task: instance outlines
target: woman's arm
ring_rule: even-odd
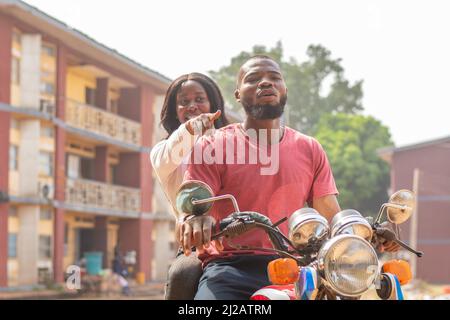
[[[150,159],[153,167],[158,177],[163,185],[169,176],[176,170],[186,156],[189,155],[198,137],[191,135],[183,123],[177,130],[172,133],[169,138],[160,142],[152,148],[150,155]]]

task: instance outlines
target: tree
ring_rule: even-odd
[[[314,135],[322,145],[328,156],[340,195],[339,202],[342,208],[351,208],[360,211],[363,215],[376,214],[381,204],[385,202],[388,197],[387,192],[390,182],[389,165],[377,156],[376,150],[393,144],[388,128],[382,125],[381,122],[370,116],[339,114],[327,114],[319,121]]]
[[[312,45],[307,48],[308,61],[301,63],[291,57],[289,61],[283,61],[283,50],[282,43],[278,42],[274,48],[269,49],[264,46],[254,46],[251,52],[243,52],[231,59],[230,65],[222,67],[217,71],[209,71],[210,75],[215,79],[221,88],[226,101],[236,112],[243,108],[235,101],[234,92],[236,88],[236,77],[240,67],[247,59],[256,54],[265,54],[270,56],[280,64],[288,89],[288,104],[286,110],[286,120],[288,125],[307,134],[311,134],[322,115],[332,112],[340,112],[354,114],[363,110],[361,101],[362,97],[362,81],[358,81],[352,85],[344,77],[344,70],[341,64],[341,59],[332,59],[330,51],[320,45]]]

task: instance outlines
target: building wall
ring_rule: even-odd
[[[51,196],[61,204],[65,204],[66,178],[65,157],[67,152],[72,150],[68,144],[74,142],[87,146],[91,149],[105,148],[108,154],[100,159],[98,154],[83,150],[75,153],[87,154],[97,162],[101,161],[106,173],[101,179],[103,183],[111,183],[113,178],[109,169],[110,164],[116,165],[118,176],[125,186],[129,186],[142,190],[141,203],[142,218],[134,219],[107,217],[105,239],[100,239],[108,256],[105,267],[109,267],[114,248],[120,236],[127,238],[123,250],[138,250],[137,271],[146,273],[146,279],[165,278],[168,244],[163,242],[156,243],[158,255],[154,255],[152,230],[155,226],[147,216],[153,212],[152,201],[153,188],[148,154],[134,151],[68,131],[54,122],[23,114],[18,107],[18,112],[0,112],[0,190],[20,198],[16,202],[8,204],[0,204],[0,287],[6,285],[35,284],[38,280],[38,269],[45,268],[55,273],[55,280],[63,282],[62,270],[75,263],[78,243],[77,230],[81,228],[94,229],[96,218],[104,219],[104,215],[91,214],[88,209],[82,213],[51,207],[47,207],[36,204],[25,204],[31,200],[45,201],[40,186],[47,185],[51,187]],[[99,90],[99,107],[141,123],[142,147],[151,147],[153,131],[153,108],[162,101],[154,103],[156,89],[131,76],[114,72],[115,65],[106,65],[101,61],[96,61],[66,47],[63,41],[57,41],[39,31],[11,18],[6,19],[0,12],[0,101],[14,106],[30,108],[56,116],[59,121],[65,121],[66,99],[74,100],[82,103],[86,102],[86,87]],[[9,145],[18,146],[18,170],[8,170]],[[8,233],[17,234],[17,257],[7,258]],[[40,170],[41,155],[44,152],[51,154],[53,167],[50,173],[46,174]],[[41,242],[49,239],[52,250],[49,256],[42,257]],[[157,241],[166,241],[167,225],[163,225],[157,230],[161,233]],[[70,67],[78,61],[86,62],[94,68]],[[16,207],[18,213],[14,216],[8,216],[9,205]],[[54,106],[49,110],[43,105],[43,101]],[[115,81],[106,79],[109,74]],[[12,69],[17,70],[11,78]]]
[[[84,103],[86,100],[85,88],[88,87],[92,89],[96,89],[96,80],[93,75],[86,72],[83,72],[74,68],[69,68],[68,71],[66,81],[67,84],[66,89],[66,95],[68,99],[76,101],[82,103]]]
[[[449,143],[396,152],[393,156],[392,167],[393,173],[392,190],[406,189],[413,190],[413,174],[415,167],[420,170],[419,184],[418,221],[418,249],[424,252],[424,256],[417,259],[417,274],[418,278],[434,283],[450,283],[450,165],[450,152]],[[410,220],[401,226],[401,232],[402,238],[409,241],[410,229]]]

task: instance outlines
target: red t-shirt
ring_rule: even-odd
[[[217,131],[213,137],[203,137],[194,148],[190,163],[184,176],[184,180],[199,180],[208,184],[212,189],[215,195],[231,194],[236,198],[240,211],[254,211],[266,215],[274,223],[284,217],[288,218],[292,213],[310,203],[313,199],[338,193],[327,157],[322,147],[317,140],[286,127],[281,141],[277,144],[268,147],[256,144],[254,139],[250,139],[240,124],[232,124]],[[269,238],[261,231],[252,231],[232,240],[232,243],[255,247],[272,248]],[[237,251],[231,247],[229,243],[224,242],[225,250],[219,253],[212,245],[205,254],[198,256],[206,263],[215,258],[238,254],[256,253],[261,254],[274,254],[263,251]],[[209,213],[218,222],[235,211],[230,200],[216,201]],[[280,230],[286,235],[288,234],[287,221],[279,226]],[[199,154],[202,161],[199,163]],[[261,151],[263,156],[259,157]],[[245,154],[241,151],[245,149]]]

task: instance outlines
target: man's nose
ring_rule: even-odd
[[[272,87],[273,86],[273,82],[269,79],[268,78],[264,78],[260,81],[259,86],[262,88]]]

